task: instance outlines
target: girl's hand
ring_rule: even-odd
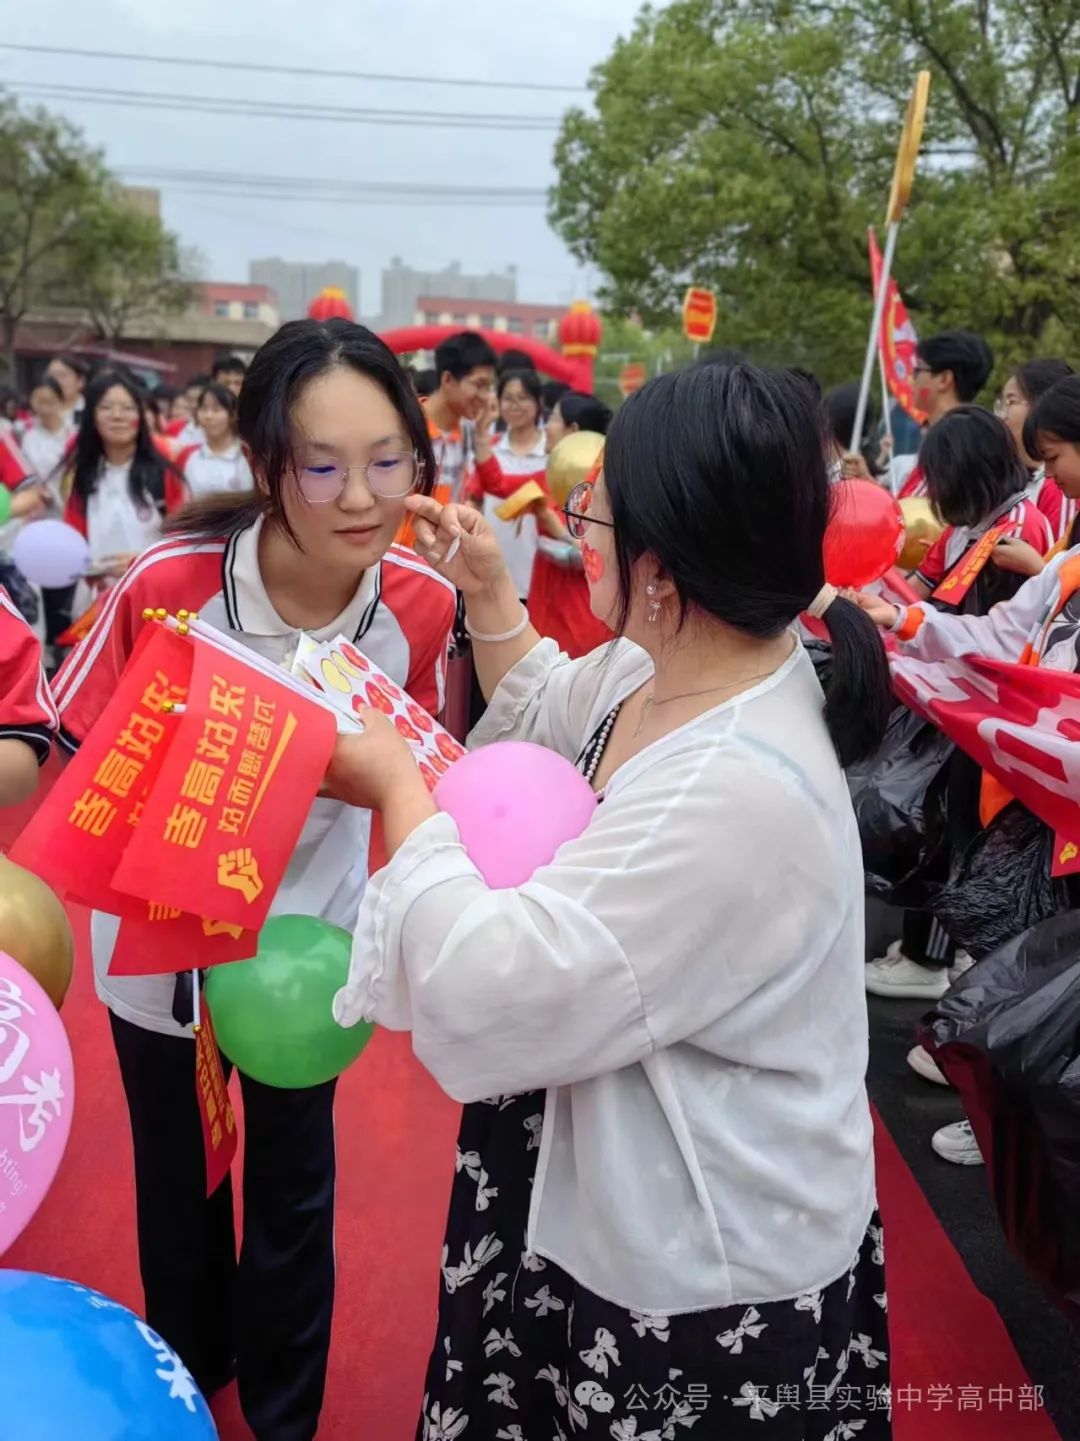
[[[1029,577],[1035,576],[1041,573],[1045,566],[1045,560],[1030,544],[1016,537],[1008,537],[999,541],[991,553],[991,559],[996,566],[1005,571]]]
[[[871,473],[864,456],[860,453],[849,453],[844,454],[842,458],[842,472],[845,479],[854,479],[859,478],[873,481],[875,477]]]
[[[862,609],[876,625],[885,630],[891,630],[899,616],[898,608],[881,597],[865,591],[843,590],[842,595]]]
[[[417,786],[426,793],[426,788],[409,745],[384,713],[371,708],[362,708],[357,715],[364,728],[363,733],[339,734],[320,794],[360,808],[383,810],[388,796],[396,787]]]
[[[406,501],[406,507],[414,516],[413,530],[416,551],[468,597],[493,588],[507,575],[507,568],[497,540],[483,515],[470,507],[452,504],[443,506],[432,497],[410,496]]]
[[[103,558],[102,566],[106,568],[105,573],[110,577],[121,578],[137,557],[133,552],[126,554],[112,555]]]

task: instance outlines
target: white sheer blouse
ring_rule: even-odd
[[[793,1297],[828,1284],[852,1264],[874,1207],[872,1128],[865,1088],[867,1022],[863,982],[863,882],[859,842],[845,784],[823,722],[821,689],[800,645],[770,680],[649,746],[614,773],[588,830],[518,890],[491,891],[466,856],[453,820],[442,814],[421,825],[367,888],[357,922],[349,981],[336,998],[335,1015],[346,1026],[363,1017],[412,1032],[414,1052],[450,1095],[465,1102],[545,1088],[545,1115],[527,1234],[527,1248],[555,1261],[591,1290],[631,1310],[668,1313]],[[572,663],[545,639],[504,679],[471,742],[530,739],[574,759],[611,709],[651,674],[649,657],[627,642]]]

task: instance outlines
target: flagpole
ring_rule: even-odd
[[[857,409],[849,451],[857,453],[861,444],[874,366],[875,355],[878,350],[880,332],[900,222],[896,219],[889,224],[877,291],[875,297],[873,314],[861,382]]]
[[[878,356],[883,408],[883,421],[887,438],[892,442],[893,434],[891,419],[890,398],[884,359],[879,345]]]

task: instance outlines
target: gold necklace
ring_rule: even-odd
[[[757,680],[764,679],[773,674],[772,670],[713,687],[682,693],[659,700],[651,694],[645,698],[637,727],[634,733],[634,740],[641,735],[650,709],[668,704],[681,699],[685,699],[732,689],[742,685],[748,685]]]

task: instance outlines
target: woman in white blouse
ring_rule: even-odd
[[[462,848],[453,819],[436,811],[404,743],[382,716],[364,712],[365,734],[339,740],[329,784],[340,797],[382,810],[389,864],[370,881],[358,918],[350,979],[334,1006],[342,1025],[367,1017],[412,1033],[415,1052],[449,1094],[465,1103],[443,1261],[438,1332],[425,1390],[421,1438],[673,1438],[700,1421],[702,1437],[768,1436],[825,1440],[859,1432],[860,1441],[890,1437],[885,1286],[867,1097],[862,854],[841,767],[878,744],[890,704],[884,652],[867,617],[823,584],[822,543],[830,502],[818,399],[798,375],[707,365],[657,379],[628,401],[610,430],[602,477],[572,495],[566,513],[582,540],[593,608],[623,638],[574,663],[533,632],[491,533],[477,512],[413,498],[417,549],[462,589],[488,709],[472,741],[532,740],[579,762],[602,800],[588,829],[518,890],[490,890]],[[791,628],[805,609],[825,618],[835,650],[827,697]]]
[[[242,449],[237,428],[237,395],[221,384],[211,382],[201,390],[195,412],[195,419],[203,435],[203,441],[180,453],[178,462],[191,498],[196,500],[208,495],[249,491],[254,488],[252,473]]]

